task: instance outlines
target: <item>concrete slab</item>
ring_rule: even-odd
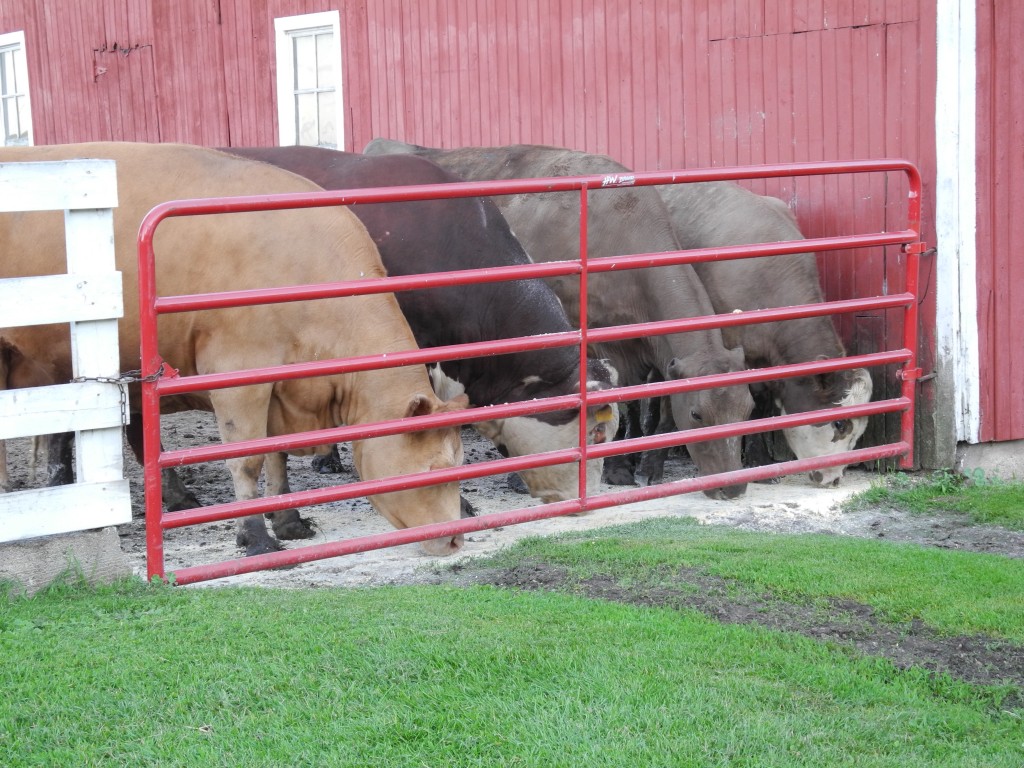
[[[1024,440],[974,444],[960,443],[957,449],[955,469],[969,475],[978,470],[984,471],[986,477],[994,476],[1006,480],[1024,480]]]
[[[14,582],[16,592],[30,595],[54,583],[65,579],[76,580],[81,577],[91,584],[106,584],[132,574],[132,569],[120,545],[120,540],[115,526],[99,529],[58,535],[0,544],[0,582]]]

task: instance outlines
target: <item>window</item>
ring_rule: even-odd
[[[33,143],[24,32],[0,34],[0,121],[2,129],[3,145],[29,145]]]
[[[340,21],[338,11],[330,11],[275,19],[278,116],[280,145],[296,144],[337,148],[344,148],[344,130],[341,73]]]

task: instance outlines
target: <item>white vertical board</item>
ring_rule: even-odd
[[[981,424],[981,393],[977,288],[976,205],[977,168],[976,103],[976,45],[977,37],[975,0],[939,0],[937,7],[937,39],[936,152],[937,165],[936,192],[937,276],[936,309],[937,359],[940,386],[951,388],[954,407],[955,440],[978,443]]]
[[[93,309],[86,315],[69,314],[74,376],[91,381],[51,388],[77,398],[87,391],[106,390],[85,428],[76,432],[76,484],[72,486],[25,491],[0,496],[0,542],[124,523],[131,520],[130,491],[123,476],[121,391],[118,384],[94,381],[120,377],[117,320],[124,313],[120,296],[109,298],[111,278],[74,281],[72,290],[84,294],[68,304]],[[94,276],[107,272],[119,283],[121,277],[115,270],[112,208],[117,205],[115,162],[108,160],[76,160],[61,162],[0,164],[0,211],[65,209],[68,275]],[[48,409],[35,398],[9,391],[0,394],[0,439],[25,434],[25,419],[32,419],[36,435],[58,432],[68,429],[67,396],[54,397]],[[52,302],[38,302],[45,307],[35,324],[52,322]],[[108,306],[109,312],[96,312],[96,306]],[[34,324],[22,315],[18,324]],[[98,287],[104,295],[94,294]],[[76,419],[76,427],[85,423]]]

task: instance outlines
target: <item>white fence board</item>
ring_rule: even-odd
[[[105,428],[121,421],[120,395],[117,387],[106,383],[88,381],[69,384],[0,391],[0,436],[7,438],[27,437],[40,434],[39,429],[44,417],[48,434]]]
[[[107,482],[85,483],[0,494],[0,542],[8,542],[67,532],[127,523],[131,521],[129,481],[122,479]]]
[[[122,282],[121,273],[108,271],[103,273],[43,276],[0,280],[0,328],[94,320],[121,317],[123,313]]]
[[[108,160],[81,160],[0,164],[0,211],[33,211],[99,209],[108,209],[118,206],[115,164]]]

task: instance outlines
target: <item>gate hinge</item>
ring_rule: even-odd
[[[914,381],[922,379],[922,369],[919,367],[915,368],[908,368],[897,371],[897,377],[904,381]]]
[[[903,247],[903,252],[909,254],[919,254],[917,255],[934,253],[936,249],[928,249],[924,241],[916,241],[918,242],[906,243]]]

